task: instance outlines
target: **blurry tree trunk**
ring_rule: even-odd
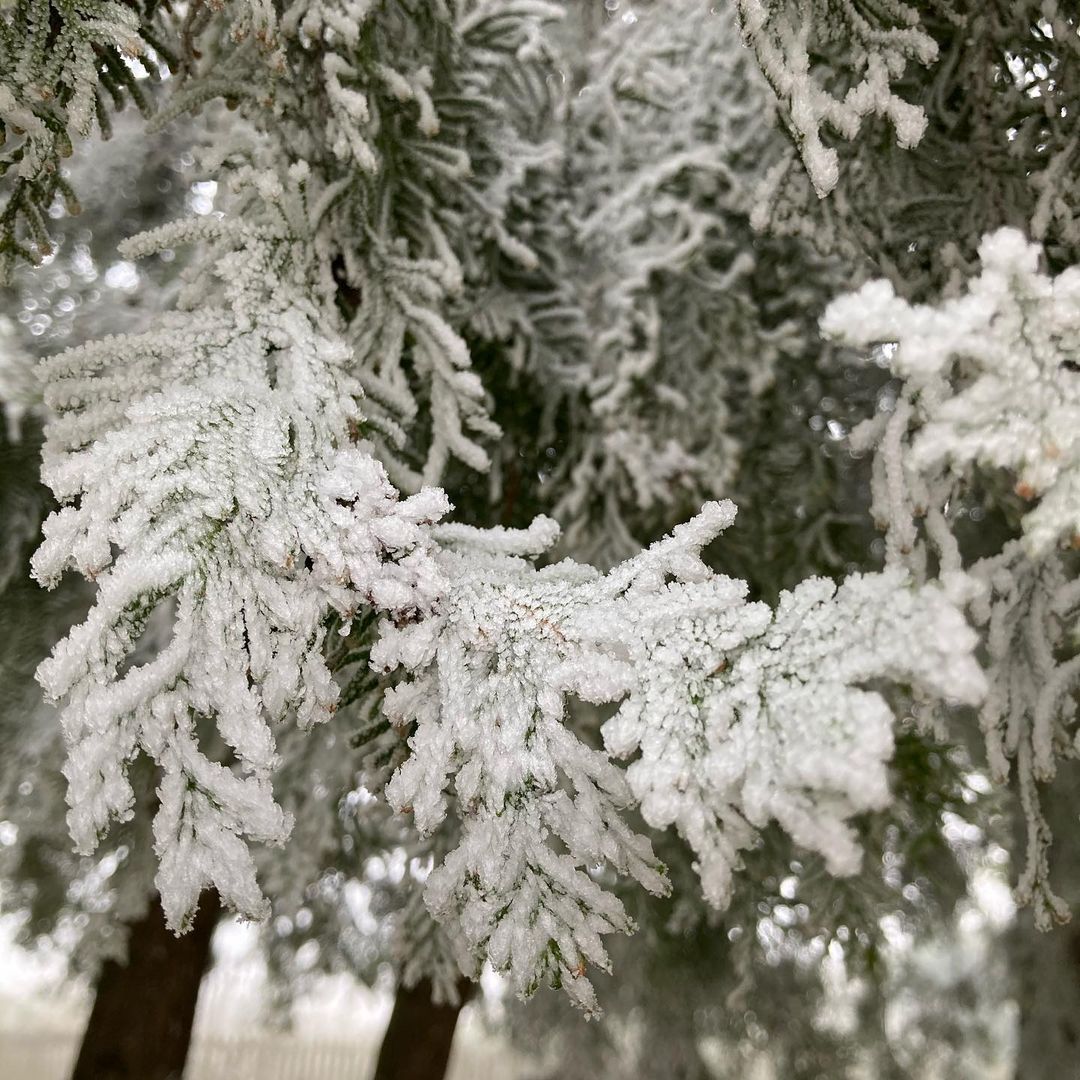
[[[210,956],[211,938],[220,913],[220,903],[216,892],[205,893],[190,931],[178,938],[166,927],[160,903],[155,900],[145,916],[130,926],[127,963],[110,960],[104,964],[96,988],[95,999],[71,1080],[182,1080],[200,984]]]
[[[1056,892],[1070,905],[1073,915],[1071,923],[1043,932],[1034,927],[1030,910],[1020,910],[1010,936],[1010,967],[1015,980],[1015,992],[1019,1010],[1019,1032],[1016,1073],[1017,1080],[1065,1080],[1080,1076],[1080,864],[1075,837],[1077,815],[1080,810],[1080,770],[1075,762],[1062,761],[1054,785],[1045,785],[1040,792],[1043,808],[1055,840],[1050,857],[1051,881]],[[1026,841],[1023,818],[1019,813],[1015,831],[1014,858],[1022,860]]]
[[[1017,1080],[1060,1080],[1080,1076],[1080,926],[1076,924],[1077,914],[1071,924],[1045,932],[1034,929],[1029,912],[1020,912],[1017,926],[1013,928],[1012,955],[1020,1014],[1020,1025],[1016,1073]]]
[[[458,1017],[461,1009],[473,992],[474,984],[463,980],[458,983],[458,1005],[436,1004],[432,1001],[432,985],[426,978],[411,988],[399,987],[390,1019],[383,1039],[373,1080],[443,1080],[449,1058]]]

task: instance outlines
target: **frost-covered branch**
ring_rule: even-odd
[[[1052,278],[1039,270],[1041,250],[1015,230],[1003,229],[986,237],[979,249],[983,269],[962,294],[934,305],[912,305],[897,296],[889,283],[878,280],[832,303],[823,320],[823,331],[850,345],[883,345],[878,354],[903,383],[895,407],[854,433],[863,446],[876,446],[874,511],[887,532],[889,561],[912,564],[924,573],[933,556],[942,574],[968,594],[976,622],[983,628],[990,690],[980,714],[991,770],[1001,782],[1008,776],[1010,759],[1017,762],[1021,801],[1029,824],[1028,863],[1017,894],[1034,904],[1040,925],[1068,913],[1048,884],[1049,831],[1038,802],[1036,783],[1052,779],[1058,755],[1075,756],[1078,735],[1075,722],[1080,673],[1075,637],[1080,600],[1074,553],[1080,526],[1080,268],[1073,267]],[[1018,499],[1021,539],[1009,540],[999,552],[973,560],[967,555],[949,503],[962,501],[979,482],[991,483],[1003,472]]]
[[[607,866],[658,893],[668,885],[646,839],[630,831],[621,811],[636,800],[650,826],[675,825],[695,851],[706,897],[717,906],[727,905],[739,853],[768,821],[776,819],[800,845],[822,853],[833,873],[853,873],[860,862],[849,819],[888,802],[885,767],[892,750],[892,711],[867,682],[898,681],[940,698],[973,704],[983,692],[983,678],[971,655],[976,638],[938,588],[915,588],[902,572],[851,578],[838,591],[830,581],[810,581],[781,599],[778,609],[746,601],[746,584],[711,573],[699,553],[734,518],[732,503],[713,503],[666,539],[604,575],[569,560],[538,570],[520,554],[540,551],[554,540],[543,519],[524,537],[448,534],[439,564],[451,586],[437,616],[400,629],[386,623],[372,663],[412,674],[387,696],[386,712],[402,729],[414,725],[410,757],[387,786],[391,804],[414,813],[419,830],[428,832],[446,816],[451,778],[462,829],[461,842],[430,875],[427,904],[463,945],[465,971],[485,960],[510,973],[516,992],[528,996],[545,980],[564,987],[588,1011],[596,1005],[586,965],[609,966],[600,936],[633,926],[597,867]],[[595,703],[625,701],[603,730],[607,754],[589,747],[568,728],[567,698],[574,696]],[[609,758],[641,752],[625,774]]]
[[[539,52],[536,28],[557,10],[536,0],[454,5],[316,3],[293,5],[280,19],[267,5],[195,8],[177,23],[180,80],[157,124],[223,96],[243,117],[204,157],[223,188],[225,214],[171,224],[127,242],[123,253],[134,259],[181,245],[200,245],[174,312],[145,333],[106,340],[59,356],[45,366],[50,408],[45,477],[64,506],[48,523],[34,573],[48,584],[72,567],[98,583],[98,603],[39,671],[50,696],[64,701],[72,830],[81,849],[89,850],[112,819],[133,811],[127,762],[141,750],[163,770],[156,824],[160,891],[171,924],[184,926],[205,884],[248,915],[265,910],[246,840],[281,842],[290,824],[270,790],[277,759],[272,726],[292,716],[304,727],[330,715],[339,694],[324,657],[325,618],[333,609],[345,623],[365,605],[407,622],[428,611],[445,586],[429,557],[425,529],[449,507],[444,494],[430,489],[403,500],[390,482],[411,489],[440,474],[452,456],[477,469],[488,463],[478,439],[496,434],[452,306],[484,231],[521,260],[529,256],[501,224],[504,207],[535,157],[513,116],[489,93],[506,71]],[[172,635],[153,660],[134,664],[130,654],[153,610],[171,611]],[[366,388],[370,409],[357,408]]]
[[[346,368],[351,353],[302,290],[304,237],[267,226],[232,230],[235,247],[215,264],[225,303],[174,316],[162,329],[70,350],[47,363],[48,403],[58,416],[48,427],[45,478],[64,505],[45,525],[45,541],[33,560],[37,579],[51,585],[69,567],[98,582],[97,601],[86,622],[72,631],[38,673],[51,698],[65,700],[71,833],[82,850],[91,850],[110,820],[132,812],[127,764],[136,751],[146,752],[164,771],[155,831],[161,866],[157,882],[171,924],[184,926],[203,886],[212,884],[239,910],[256,915],[263,906],[244,838],[281,842],[290,825],[272,798],[270,780],[276,761],[271,725],[292,714],[303,727],[328,717],[339,693],[323,660],[323,618],[331,607],[347,619],[365,602],[409,619],[427,609],[443,584],[425,552],[422,528],[447,510],[445,496],[431,490],[400,502],[383,469],[355,440],[358,388]],[[172,636],[152,661],[131,665],[131,654],[154,610],[165,603],[173,610]],[[302,204],[307,172],[295,169],[293,198]],[[216,761],[206,723],[228,750]],[[274,201],[273,179],[256,177]],[[132,245],[139,251],[153,247],[149,237]]]
[[[912,59],[926,66],[937,58],[938,44],[923,30],[917,8],[899,0],[885,0],[868,8],[843,0],[809,4],[780,0],[736,0],[742,33],[778,99],[781,114],[819,198],[833,191],[839,179],[839,155],[821,138],[825,127],[843,138],[855,139],[866,116],[883,116],[892,123],[899,146],[909,148],[919,143],[927,124],[923,109],[894,92],[893,86]],[[820,56],[829,57],[824,76]],[[845,90],[833,90],[833,79]]]
[[[129,98],[144,112],[149,111],[149,102],[130,61],[148,50],[138,5],[111,0],[15,0],[0,7],[0,281],[4,280],[16,255],[38,262],[52,250],[47,221],[49,207],[58,195],[77,208],[76,195],[61,171],[61,161],[71,156],[74,140],[88,136],[96,122],[105,137],[111,130],[108,111]]]
[[[888,365],[905,383],[905,396],[912,401],[911,422],[918,427],[910,439],[909,471],[931,484],[948,470],[962,476],[974,465],[1011,472],[1017,495],[1032,505],[1022,518],[1027,547],[1034,556],[1045,554],[1058,542],[1080,534],[1080,272],[1072,267],[1053,279],[1039,271],[1040,250],[1015,230],[1005,229],[986,237],[979,250],[983,271],[969,282],[966,294],[935,306],[910,304],[896,296],[888,282],[876,281],[833,303],[822,321],[823,331],[855,347],[889,342]]]

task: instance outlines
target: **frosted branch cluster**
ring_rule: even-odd
[[[609,967],[601,935],[632,928],[601,867],[607,866],[657,893],[668,885],[647,840],[631,830],[622,811],[637,801],[648,825],[675,825],[694,850],[706,898],[717,907],[728,903],[739,850],[753,842],[757,829],[775,818],[799,845],[821,853],[834,874],[854,873],[861,859],[850,818],[888,802],[886,766],[892,751],[892,710],[868,684],[893,680],[957,702],[976,703],[985,686],[971,653],[976,637],[937,587],[914,588],[903,572],[850,578],[843,586],[812,579],[781,599],[776,610],[746,600],[746,584],[712,573],[700,559],[700,550],[734,519],[733,505],[714,502],[663,541],[604,575],[569,560],[537,570],[528,559],[555,541],[551,523],[540,518],[528,533],[443,531],[439,565],[452,586],[437,616],[403,628],[385,625],[372,662],[412,674],[387,696],[386,711],[395,725],[416,725],[409,758],[386,789],[392,805],[411,811],[421,832],[434,828],[447,814],[450,782],[462,830],[461,842],[432,873],[425,895],[433,914],[451,926],[468,971],[484,960],[509,973],[516,991],[528,995],[545,981],[561,986],[587,1010],[596,1006],[586,966]],[[606,752],[591,748],[573,733],[567,700],[623,703],[602,729]],[[625,772],[613,762],[640,752]]]
[[[937,558],[942,576],[969,595],[973,615],[984,630],[991,691],[980,713],[991,767],[1001,781],[1015,758],[1022,800],[1029,822],[1029,859],[1019,896],[1035,900],[1040,923],[1068,911],[1047,885],[1049,831],[1039,809],[1035,785],[1054,776],[1056,755],[1077,753],[1075,690],[1080,686],[1080,665],[1074,635],[1080,611],[1080,588],[1073,554],[1080,530],[1080,270],[1073,266],[1053,278],[1039,270],[1041,250],[1015,230],[1003,229],[984,238],[979,250],[982,268],[963,294],[934,305],[913,305],[896,296],[888,282],[876,281],[832,304],[822,320],[823,331],[853,346],[884,345],[879,354],[903,384],[894,408],[855,431],[856,445],[876,446],[873,510],[887,531],[890,562],[911,564],[925,574],[931,554]],[[1004,473],[1018,500],[1022,539],[1010,541],[995,555],[967,561],[948,504]]]
[[[1080,268],[1071,268],[1052,279],[1038,270],[1040,249],[1014,230],[1005,229],[987,237],[978,249],[983,271],[971,281],[965,294],[936,306],[912,305],[897,297],[888,282],[876,281],[833,303],[822,322],[823,330],[857,346],[890,341],[889,368],[902,378],[918,429],[911,439],[910,468],[915,476],[935,478],[947,469],[962,476],[972,465],[1009,470],[1015,481],[1016,494],[1032,505],[1022,518],[1028,550],[1035,557],[1049,552],[1058,541],[1080,536],[1080,373],[1076,369],[1080,346]]]
[[[71,155],[73,140],[88,135],[96,122],[106,134],[110,129],[105,94],[118,103],[129,97],[145,110],[146,100],[128,60],[146,51],[139,15],[131,6],[111,0],[53,4],[46,0],[16,0],[0,9],[0,180],[10,177],[0,209],[0,282],[5,278],[16,254],[38,261],[52,249],[46,222],[48,208],[57,194],[68,198],[73,208],[78,205],[73,191],[61,175],[60,162]]]
[[[247,841],[283,843],[292,824],[271,790],[279,760],[273,728],[290,718],[303,728],[331,716],[340,693],[325,659],[325,617],[336,610],[347,635],[352,615],[371,606],[404,623],[427,612],[446,585],[430,558],[425,529],[449,508],[444,494],[431,489],[401,500],[395,486],[414,490],[456,457],[477,469],[488,464],[477,438],[497,435],[449,300],[461,291],[474,235],[487,227],[522,260],[529,258],[499,224],[499,214],[523,171],[499,140],[526,146],[489,90],[507,66],[536,48],[536,27],[555,12],[550,4],[498,2],[435,6],[422,18],[402,4],[294,4],[281,19],[264,4],[201,11],[179,29],[184,79],[154,120],[158,127],[220,95],[241,108],[244,119],[205,156],[220,177],[226,213],[166,226],[128,241],[123,253],[131,259],[198,244],[174,313],[145,333],[108,339],[57,356],[44,367],[51,412],[43,475],[64,507],[49,519],[33,571],[47,585],[71,567],[97,583],[97,603],[38,672],[49,696],[64,703],[71,830],[81,851],[91,850],[111,820],[134,812],[128,765],[141,750],[162,769],[154,836],[161,867],[156,881],[171,925],[184,927],[206,885],[249,916],[266,912]],[[132,654],[154,617],[167,628],[155,656],[137,663]],[[457,105],[436,113],[434,93]],[[386,59],[359,62],[367,47]]]
[[[893,358],[908,390],[882,424],[876,503],[890,522],[890,569],[837,583],[811,576],[771,605],[750,599],[751,584],[712,572],[701,551],[734,520],[734,505],[716,500],[643,552],[636,534],[656,536],[735,481],[749,417],[784,362],[818,353],[813,311],[830,278],[807,273],[786,242],[751,236],[750,217],[762,167],[781,155],[766,125],[767,91],[730,15],[697,0],[671,0],[675,18],[610,26],[589,58],[596,79],[581,96],[564,87],[542,31],[562,10],[543,0],[310,0],[149,6],[19,2],[0,13],[0,175],[12,196],[0,218],[0,257],[46,253],[44,217],[66,182],[56,168],[74,137],[108,124],[101,93],[142,104],[132,52],[173,69],[153,112],[156,129],[215,103],[195,168],[216,186],[213,211],[136,235],[120,247],[123,259],[183,258],[174,311],[135,332],[76,347],[42,364],[48,420],[43,476],[57,500],[32,570],[49,587],[71,569],[96,584],[95,603],[37,671],[49,698],[61,706],[71,833],[83,853],[143,804],[153,775],[157,885],[170,926],[185,928],[206,886],[248,917],[318,872],[358,773],[338,742],[304,735],[345,703],[385,699],[372,744],[392,807],[410,812],[435,864],[423,892],[437,930],[413,901],[403,923],[418,947],[402,963],[407,979],[446,974],[447,943],[469,976],[489,961],[522,996],[554,983],[589,1013],[598,1008],[588,969],[610,967],[605,936],[634,929],[620,892],[630,880],[659,896],[671,885],[643,827],[674,830],[690,848],[707,902],[725,908],[744,852],[772,821],[837,875],[859,868],[859,816],[886,806],[895,717],[915,698],[976,705],[986,690],[955,596],[971,599],[1001,665],[1020,637],[1038,653],[1046,688],[1070,686],[1071,668],[1043,663],[1061,644],[1066,608],[1054,545],[1076,532],[1076,400],[1071,365],[1073,277],[1039,278],[1030,249],[1004,234],[988,244],[984,277],[943,309],[910,309],[878,285],[836,305],[825,324],[853,344],[897,336]],[[867,116],[886,116],[903,146],[919,141],[923,114],[893,90],[908,64],[935,55],[911,8],[885,0],[871,24],[849,4],[745,3],[736,12],[820,194],[838,182],[827,130],[852,139]],[[1030,508],[1024,547],[964,578],[940,497],[973,462],[1011,469]],[[1039,769],[1071,713],[1060,693],[1032,723],[1031,754]],[[543,566],[561,537],[554,520],[538,516],[528,529],[474,528],[463,521],[525,522],[542,507],[559,516],[573,558]],[[930,584],[916,520],[922,511],[952,578]],[[276,860],[264,850],[289,838],[293,812],[306,818],[304,857]],[[821,50],[837,53],[844,96],[810,64]],[[1004,759],[1027,746],[985,706]],[[459,522],[438,483],[463,493]],[[1016,389],[1039,384],[1015,416]],[[137,759],[150,759],[138,794]]]
[[[836,187],[839,177],[839,157],[822,137],[825,128],[845,139],[855,139],[866,116],[882,116],[892,123],[899,146],[909,148],[920,142],[927,123],[922,108],[898,95],[892,88],[912,59],[925,66],[937,58],[938,44],[920,27],[918,8],[898,0],[886,0],[866,10],[847,2],[814,4],[794,3],[789,0],[736,0],[742,33],[777,98],[783,119],[819,197],[824,197]],[[836,51],[833,70],[844,71],[846,88],[842,97],[821,81],[821,72],[812,65],[811,55]]]
[[[231,229],[234,248],[221,256],[215,271],[227,303],[176,315],[159,331],[107,340],[64,353],[47,363],[48,403],[57,414],[48,431],[45,478],[65,506],[49,519],[33,565],[38,580],[51,585],[69,567],[98,582],[97,604],[40,668],[39,679],[53,699],[63,699],[71,830],[81,851],[90,851],[111,820],[130,814],[134,797],[126,776],[129,759],[141,749],[163,769],[154,835],[161,864],[157,882],[170,923],[184,926],[203,887],[211,884],[237,909],[254,916],[265,909],[244,839],[282,842],[291,825],[272,797],[270,778],[277,762],[271,725],[292,714],[303,727],[330,716],[338,693],[323,658],[324,616],[331,607],[347,619],[365,602],[409,619],[426,610],[443,585],[423,543],[423,527],[448,509],[442,492],[427,491],[400,502],[381,465],[352,440],[358,390],[346,369],[349,351],[288,274],[281,274],[283,248],[295,258],[305,239],[266,227]],[[132,665],[131,655],[155,610],[169,604],[174,622],[166,645],[147,663]],[[293,170],[297,200],[307,180],[304,169]],[[270,178],[254,176],[271,196],[281,195]],[[154,237],[133,242],[135,251],[152,250]]]

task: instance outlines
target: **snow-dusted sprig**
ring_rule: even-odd
[[[989,691],[979,714],[992,776],[1002,784],[1009,778],[1011,760],[1015,762],[1021,807],[1027,826],[1027,849],[1016,891],[1019,902],[1032,905],[1036,924],[1045,929],[1069,918],[1069,906],[1050,886],[1052,835],[1041,805],[1039,786],[1053,780],[1059,757],[1074,757],[1080,749],[1080,731],[1077,726],[1077,693],[1080,689],[1080,654],[1077,650],[1076,628],[1080,623],[1080,583],[1060,553],[1053,551],[1033,560],[1019,541],[1012,541],[997,555],[977,561],[970,571],[983,588],[972,607],[975,620],[984,629]]]
[[[218,244],[210,275],[220,283],[217,304],[206,304],[206,279],[191,285],[198,310],[176,314],[155,332],[111,339],[66,352],[46,363],[47,401],[58,417],[49,426],[44,475],[63,507],[46,522],[44,543],[34,559],[35,576],[50,585],[69,567],[98,582],[97,604],[40,668],[39,677],[51,698],[63,699],[72,832],[80,849],[91,850],[112,819],[130,815],[133,799],[126,766],[142,750],[163,770],[155,834],[160,863],[158,887],[171,926],[184,926],[204,885],[215,885],[226,901],[249,915],[265,910],[245,840],[282,842],[290,825],[270,791],[276,756],[271,725],[293,715],[302,727],[330,716],[339,693],[323,657],[324,617],[332,607],[347,621],[363,605],[373,605],[405,621],[428,609],[444,583],[425,551],[424,529],[448,509],[444,494],[431,490],[401,501],[380,464],[356,441],[359,387],[347,372],[352,354],[339,336],[337,319],[320,311],[309,228],[319,220],[302,214],[307,171],[295,168],[291,199],[273,175],[249,177],[269,205],[261,226],[213,221],[196,229]],[[172,637],[152,660],[133,664],[131,654],[152,612],[165,603],[173,608]],[[177,225],[130,243],[134,255],[183,239],[194,228]]]
[[[364,261],[346,258],[349,289],[360,298],[349,325],[350,343],[357,358],[357,378],[372,401],[373,440],[396,483],[409,490],[439,480],[452,457],[481,472],[489,467],[489,457],[480,440],[497,438],[501,431],[488,415],[484,389],[472,367],[468,346],[447,318],[444,304],[461,290],[461,277],[447,279],[444,265],[434,260],[412,260],[384,249],[376,242]],[[421,468],[414,468],[401,452],[422,411],[413,387],[417,378],[428,388],[427,416],[430,425]]]
[[[922,28],[917,8],[900,0],[886,0],[873,6],[872,14],[852,3],[803,4],[785,0],[735,0],[742,33],[778,99],[781,114],[819,198],[833,191],[839,179],[839,155],[821,137],[825,127],[845,139],[855,139],[866,116],[883,116],[892,123],[899,146],[910,149],[920,141],[927,123],[923,108],[899,96],[892,88],[912,59],[926,66],[937,58],[938,44]],[[832,74],[845,86],[842,98],[821,80],[821,70],[812,69],[811,54],[829,56]]]
[[[313,456],[289,442],[304,419],[288,412],[288,397],[220,376],[192,389],[150,396],[128,410],[129,425],[47,471],[46,477],[61,500],[81,499],[46,522],[46,540],[35,559],[36,576],[50,584],[68,564],[99,581],[98,600],[87,621],[73,631],[42,666],[39,677],[52,699],[66,699],[63,721],[69,745],[70,825],[79,848],[91,850],[112,817],[125,817],[132,805],[125,764],[138,749],[152,756],[165,771],[155,835],[162,864],[157,884],[172,925],[183,925],[202,887],[213,883],[228,902],[250,915],[262,910],[251,859],[238,838],[281,841],[289,825],[272,800],[269,780],[276,762],[271,726],[293,711],[302,726],[330,716],[338,693],[324,662],[322,621],[329,605],[348,615],[365,601],[409,618],[428,604],[441,582],[421,551],[422,525],[447,509],[441,493],[427,492],[400,503],[377,462],[355,447]],[[129,669],[126,663],[151,611],[166,599],[176,603],[172,640],[153,661]],[[211,719],[237,770],[210,761],[199,736],[199,717]]]
[[[854,346],[883,345],[878,355],[902,381],[894,408],[854,432],[863,446],[875,446],[874,511],[887,531],[887,559],[926,572],[932,551],[943,579],[962,586],[983,636],[989,691],[979,716],[992,772],[1003,783],[1014,760],[1022,808],[1028,824],[1027,863],[1016,892],[1020,901],[1032,903],[1040,926],[1067,917],[1067,907],[1048,885],[1050,832],[1040,805],[1038,785],[1054,777],[1058,756],[1076,754],[1076,696],[1080,686],[1080,666],[1075,637],[1080,601],[1073,553],[1080,530],[1080,271],[1074,267],[1053,278],[1039,271],[1040,249],[1011,228],[986,236],[979,249],[983,269],[963,294],[935,305],[912,305],[896,296],[890,284],[878,280],[832,303],[822,322],[824,332]],[[988,557],[970,561],[946,512],[949,500],[965,494],[979,470],[1005,472],[1028,508],[1020,517],[1022,536]]]
[[[371,661],[384,669],[401,666],[413,676],[387,694],[386,712],[403,730],[414,724],[410,757],[387,786],[391,805],[412,811],[422,833],[443,821],[452,777],[462,841],[433,872],[426,889],[429,907],[461,944],[463,969],[473,974],[483,959],[509,973],[515,990],[526,997],[545,980],[561,986],[588,1012],[596,1007],[586,965],[609,966],[601,935],[633,929],[623,906],[591,869],[605,864],[658,893],[668,886],[646,840],[630,831],[620,812],[636,799],[650,825],[676,825],[697,853],[705,893],[716,906],[728,903],[738,850],[753,842],[756,827],[776,818],[798,843],[823,853],[834,873],[853,873],[859,860],[848,819],[888,801],[885,765],[892,751],[892,714],[882,697],[862,685],[885,679],[911,684],[936,697],[973,703],[982,694],[982,677],[971,655],[976,638],[938,588],[914,589],[903,572],[850,579],[839,591],[828,581],[812,580],[783,597],[777,610],[746,601],[746,584],[712,574],[699,552],[732,521],[735,507],[727,502],[707,504],[699,516],[605,575],[569,560],[537,571],[523,556],[548,548],[556,535],[544,518],[523,534],[442,529],[440,565],[451,585],[436,616],[405,628],[385,624]],[[603,730],[608,754],[587,747],[567,726],[567,695],[598,703],[626,700]],[[607,754],[626,756],[642,750],[624,775]]]
[[[938,587],[916,588],[903,571],[851,576],[838,588],[828,579],[809,579],[781,596],[775,612],[763,603],[746,603],[746,584],[719,576],[706,584],[670,585],[656,602],[623,625],[636,627],[637,639],[629,646],[639,684],[603,730],[607,748],[623,758],[641,750],[626,775],[648,823],[657,828],[674,824],[694,850],[707,899],[716,906],[728,905],[739,851],[751,842],[758,828],[774,819],[803,848],[821,853],[830,872],[843,876],[857,872],[862,856],[849,819],[888,804],[887,764],[892,755],[894,714],[884,696],[867,686],[896,682],[934,699],[971,704],[981,699],[985,682],[972,654],[977,637]]]
[[[461,842],[432,873],[426,888],[427,903],[435,916],[451,925],[466,972],[476,974],[481,958],[510,973],[516,992],[528,996],[544,981],[562,986],[587,1010],[595,1003],[585,966],[608,967],[601,935],[633,927],[621,902],[586,871],[604,862],[658,893],[667,889],[662,870],[647,840],[633,833],[620,812],[632,799],[622,775],[601,752],[589,748],[567,727],[564,694],[569,665],[586,653],[572,623],[588,596],[604,586],[595,571],[568,562],[538,573],[518,552],[539,553],[558,535],[552,523],[542,519],[525,535],[503,532],[490,536],[457,528],[448,534],[441,564],[452,585],[438,615],[411,628],[385,627],[372,661],[383,668],[404,667],[414,676],[387,694],[386,712],[401,727],[416,723],[411,756],[389,783],[386,796],[397,809],[410,808],[422,833],[435,828],[447,813],[446,788],[453,774],[462,828]]]
[[[478,83],[536,48],[534,24],[553,15],[550,4],[500,2],[418,10],[408,5],[300,4],[280,22],[268,5],[199,10],[181,26],[183,83],[161,120],[222,95],[245,117],[213,154],[227,215],[176,223],[127,242],[123,254],[134,258],[195,241],[204,247],[179,295],[180,310],[144,334],[111,339],[65,354],[46,365],[51,422],[45,476],[65,506],[50,520],[34,569],[48,583],[70,566],[99,582],[98,604],[40,669],[49,694],[65,701],[72,830],[81,849],[91,848],[110,820],[132,812],[126,761],[141,749],[164,772],[156,825],[160,889],[171,924],[183,926],[206,883],[247,914],[264,910],[246,840],[282,841],[289,825],[269,786],[277,761],[271,725],[293,713],[302,726],[329,715],[339,694],[323,658],[324,616],[333,608],[345,623],[364,604],[406,621],[429,609],[444,583],[426,555],[424,529],[448,506],[442,493],[426,491],[402,502],[362,436],[380,436],[356,410],[365,383],[383,404],[389,441],[406,435],[390,413],[398,404],[428,465],[397,468],[395,478],[410,488],[441,469],[451,453],[482,469],[488,460],[474,436],[496,434],[446,299],[462,288],[462,258],[474,242],[463,213],[495,221],[522,169],[496,152],[507,113]],[[136,664],[130,653],[150,612],[163,604],[173,610],[173,637],[154,660]],[[360,135],[380,153],[373,175],[355,154]],[[470,181],[472,145],[485,149],[480,188]]]
[[[840,179],[828,200],[818,199],[796,146],[769,173],[758,194],[754,223],[767,232],[807,238],[821,251],[841,255],[852,271],[884,274],[903,295],[927,300],[944,288],[951,292],[974,269],[978,244],[988,231],[1010,224],[1043,243],[1059,266],[1079,261],[1080,145],[1070,121],[1080,101],[1078,13],[1075,5],[1041,0],[985,0],[979,3],[917,3],[917,28],[937,43],[940,59],[926,69],[912,62],[890,85],[894,95],[923,109],[927,128],[914,149],[891,145],[886,122],[848,142],[834,141]],[[788,4],[803,13],[816,27],[836,33],[832,43],[810,39],[811,77],[818,87],[843,95],[852,78],[845,55],[874,50],[861,44],[852,3]],[[869,20],[895,5],[858,5]],[[993,88],[987,94],[971,95],[976,84]]]
[[[106,137],[110,129],[107,110],[129,98],[145,113],[150,104],[128,60],[146,51],[138,7],[112,0],[17,0],[0,8],[0,181],[4,189],[0,206],[0,280],[5,277],[16,254],[36,262],[53,250],[46,222],[49,206],[58,194],[75,207],[75,194],[61,173],[60,162],[72,154],[73,139],[87,137],[96,121]]]
[[[320,0],[290,5],[280,19],[256,34],[234,23],[234,12],[209,13],[198,22],[199,58],[190,61],[186,83],[158,115],[162,119],[220,96],[238,107],[245,120],[263,137],[261,149],[217,155],[226,175],[244,157],[261,170],[283,170],[290,156],[302,156],[333,195],[321,233],[321,271],[347,320],[345,336],[357,357],[357,374],[370,396],[371,442],[398,485],[411,490],[437,479],[453,457],[480,471],[489,467],[488,443],[498,436],[463,333],[472,305],[462,301],[465,282],[478,294],[500,258],[530,268],[537,258],[507,219],[509,207],[525,186],[530,170],[550,164],[552,150],[529,131],[531,101],[550,69],[539,31],[560,9],[541,0],[471,0],[458,4],[357,3],[352,0]]]
[[[374,226],[369,261],[343,251],[349,282],[363,299],[352,322],[364,365],[360,375],[370,396],[417,439],[417,386],[426,387],[431,432],[418,440],[425,444],[421,468],[411,468],[389,439],[376,442],[394,480],[410,490],[421,482],[436,482],[452,458],[480,471],[489,469],[489,448],[501,432],[488,415],[489,405],[465,340],[486,340],[476,327],[501,323],[491,304],[491,288],[540,273],[541,255],[531,247],[535,224],[526,212],[537,174],[551,172],[559,153],[547,138],[553,64],[543,40],[542,28],[561,15],[560,7],[544,0],[467,0],[449,11],[449,26],[425,45],[430,55],[413,76],[379,63],[371,73],[357,69],[371,85],[365,92],[372,108],[371,131],[380,133],[379,173],[372,181],[381,201],[390,198],[389,177],[398,186],[392,212]],[[373,29],[387,58],[396,56],[399,15],[380,20]],[[396,141],[385,138],[387,124],[401,135]]]
[[[1025,544],[1034,558],[1047,554],[1058,542],[1080,536],[1080,268],[1069,268],[1054,279],[1039,271],[1040,249],[1011,228],[986,236],[979,250],[983,271],[969,282],[966,293],[935,305],[912,305],[897,296],[889,283],[879,280],[833,302],[821,322],[824,333],[857,348],[885,343],[888,366],[904,383],[903,401],[888,424],[884,452],[904,459],[908,480],[897,477],[897,486],[932,485],[948,472],[963,478],[973,466],[1010,471],[1017,494],[1034,505],[1023,517]],[[893,516],[891,508],[882,507],[886,519]]]

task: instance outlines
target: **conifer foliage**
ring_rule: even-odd
[[[933,19],[898,1],[871,5],[744,0],[717,12],[704,0],[645,6],[573,57],[560,56],[562,5],[540,0],[230,0],[169,5],[25,0],[0,8],[0,270],[49,255],[48,217],[71,192],[61,159],[128,97],[159,127],[200,115],[199,171],[218,190],[217,208],[125,239],[124,260],[183,259],[172,311],[45,360],[43,477],[56,501],[31,570],[49,588],[71,571],[94,583],[93,606],[37,669],[46,696],[61,706],[71,837],[88,854],[115,823],[147,812],[131,778],[138,761],[154,765],[156,884],[171,928],[184,931],[208,887],[243,916],[262,917],[289,875],[256,859],[265,847],[284,844],[305,804],[281,788],[314,725],[358,727],[355,774],[413,823],[416,847],[432,857],[423,899],[465,976],[491,963],[523,997],[550,983],[591,1014],[599,1007],[588,971],[611,968],[605,936],[634,931],[628,888],[660,896],[687,885],[655,852],[670,826],[697,876],[688,889],[720,911],[743,889],[742,862],[773,826],[838,877],[861,870],[861,824],[890,807],[889,768],[899,732],[949,731],[961,706],[977,708],[991,766],[1003,782],[1014,759],[1032,836],[1022,888],[1042,918],[1066,912],[1049,885],[1048,834],[1036,791],[1075,744],[1076,537],[1080,534],[1080,269],[1045,274],[1039,249],[1015,228],[985,228],[976,272],[965,260],[969,235],[909,291],[934,294],[918,305],[878,278],[823,306],[858,280],[841,259],[874,222],[803,228],[795,211],[804,179],[821,198],[844,194],[844,170],[885,120],[891,155],[935,131],[909,85],[941,52]],[[722,572],[727,529],[740,530],[728,492],[757,484],[750,426],[808,370],[835,380],[840,347],[856,380],[885,367],[896,381],[847,445],[873,454],[873,514],[886,532],[885,558],[792,561],[795,585],[781,593]],[[957,515],[984,493],[1011,533],[995,551],[974,553]],[[842,470],[814,443],[812,480],[842,488]],[[1042,196],[1035,216],[1049,232],[1065,211]],[[761,191],[784,194],[765,214]]]

